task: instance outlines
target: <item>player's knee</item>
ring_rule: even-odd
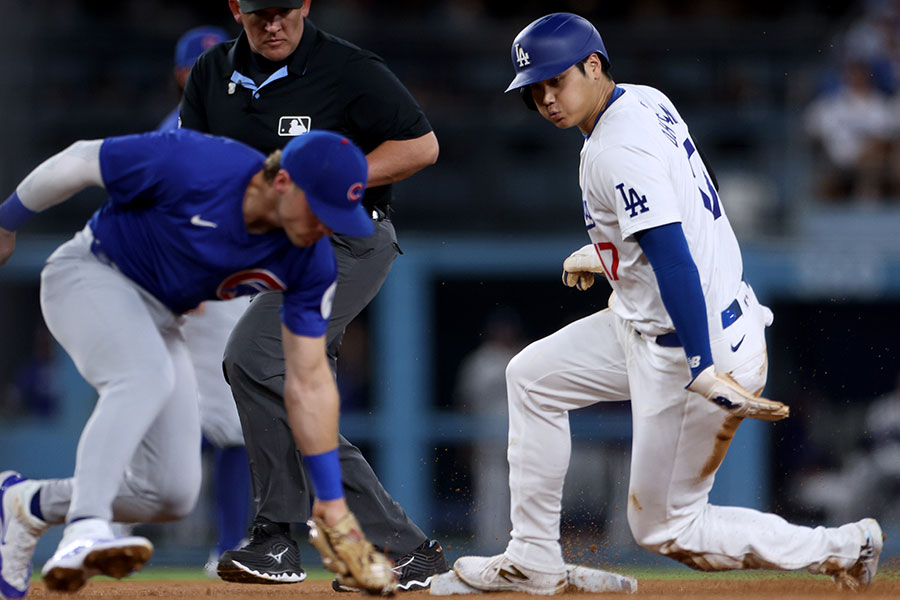
[[[506,369],[506,379],[508,387],[513,388],[521,388],[533,379],[535,371],[539,366],[539,358],[535,343],[526,347],[512,358],[509,362]]]
[[[200,473],[198,469],[187,469],[166,479],[165,489],[159,490],[161,500],[158,512],[158,521],[169,521],[183,519],[192,512],[199,496],[201,484]]]
[[[671,531],[664,516],[658,515],[653,515],[640,504],[640,499],[635,497],[635,494],[630,492],[627,510],[627,519],[633,538],[638,545],[651,552],[660,553],[660,549],[667,543],[671,541]]]

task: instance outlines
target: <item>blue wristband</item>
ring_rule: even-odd
[[[343,497],[343,488],[338,451],[336,447],[331,451],[315,455],[303,455],[303,462],[314,488],[315,497],[320,500],[334,500]]]
[[[12,192],[14,193],[4,202],[0,206],[0,227],[9,231],[14,231],[20,227],[37,213],[27,208],[23,205],[16,192]]]

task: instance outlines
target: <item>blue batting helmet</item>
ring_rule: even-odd
[[[580,16],[570,13],[553,13],[534,21],[521,31],[513,41],[511,52],[512,60],[516,73],[506,92],[554,77],[596,52],[609,64],[609,58],[600,34],[590,22]]]

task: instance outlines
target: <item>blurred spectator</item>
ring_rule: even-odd
[[[2,408],[5,415],[24,415],[45,418],[53,417],[58,410],[60,395],[55,382],[53,363],[56,351],[55,342],[43,322],[39,320],[34,329],[32,354],[26,358],[15,371],[12,382],[5,391]]]
[[[837,90],[819,97],[808,106],[804,115],[805,131],[822,152],[823,163],[814,170],[813,177],[817,179],[818,191],[824,200],[839,201],[852,198],[867,199],[879,198],[886,193],[892,176],[889,162],[891,135],[894,126],[887,96],[875,86],[869,69],[865,63],[852,60],[845,65],[841,83]]]
[[[878,518],[883,527],[889,528],[900,524],[900,376],[895,388],[874,400],[866,410],[864,435],[857,450],[849,454],[839,469],[811,476],[803,481],[796,495],[802,502],[823,511],[827,522],[837,523],[867,515]]]
[[[475,510],[474,517],[477,547],[483,552],[503,551],[511,531],[507,459],[506,454],[506,425],[508,417],[505,371],[510,359],[524,347],[522,326],[518,315],[512,308],[502,307],[490,313],[485,320],[483,342],[462,361],[457,381],[456,396],[462,411],[477,417],[479,422],[497,423],[498,435],[474,444],[472,464]]]
[[[212,26],[200,26],[187,31],[181,36],[176,45],[174,57],[174,78],[178,87],[179,97],[179,103],[163,120],[158,127],[159,130],[177,129],[181,97],[191,69],[197,58],[207,49],[232,37],[221,28]]]

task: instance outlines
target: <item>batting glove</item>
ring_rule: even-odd
[[[588,289],[594,284],[595,274],[604,274],[604,270],[598,254],[592,244],[588,244],[573,253],[565,259],[563,266],[562,281],[568,287],[574,287],[581,291]]]
[[[713,403],[735,416],[754,418],[767,421],[776,421],[789,416],[789,406],[782,403],[755,396],[742,387],[728,374],[716,373],[712,365],[700,373],[692,380],[687,389],[703,396]]]

